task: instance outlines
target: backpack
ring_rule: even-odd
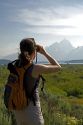
[[[23,67],[20,67],[16,66],[14,62],[16,62],[16,60],[8,64],[8,69],[10,72],[8,77],[7,82],[5,86],[4,95],[4,103],[7,109],[11,111],[14,110],[21,110],[27,106],[28,105],[30,100],[28,100],[30,99],[26,97],[26,94],[25,89],[23,85],[24,77],[24,75],[26,71],[31,65],[32,64],[29,64]]]

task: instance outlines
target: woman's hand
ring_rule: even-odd
[[[36,47],[36,51],[39,52],[39,53],[44,55],[50,63],[51,65],[55,65],[59,68],[61,68],[61,67],[57,61],[50,55],[49,55],[43,47],[43,46],[37,44]]]
[[[36,47],[37,47],[36,50],[38,52],[41,54],[45,55],[46,53],[45,48],[44,50],[43,46],[37,44]]]

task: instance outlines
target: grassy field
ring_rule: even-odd
[[[68,65],[62,65],[62,70],[61,70],[56,73],[51,74],[43,75],[45,77],[46,81],[44,89],[45,93],[40,92],[40,96],[42,108],[43,113],[45,121],[45,125],[83,125],[83,65],[72,65],[66,64]],[[5,108],[5,107],[3,103],[3,99],[4,85],[6,81],[8,75],[8,71],[6,68],[6,66],[1,66],[0,69],[0,125],[15,125],[14,120],[14,116],[9,114]],[[12,118],[10,117],[13,116]],[[13,119],[13,123],[12,121]]]

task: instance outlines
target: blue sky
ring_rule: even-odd
[[[55,42],[59,42],[64,39],[65,39],[69,40],[72,44],[72,45],[76,47],[79,46],[83,46],[83,0],[0,0],[0,57],[4,56],[8,54],[14,53],[17,51],[19,51],[19,42],[20,42],[22,38],[29,37],[34,37],[38,44],[39,42],[41,45],[48,46]]]

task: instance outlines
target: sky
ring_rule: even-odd
[[[74,47],[83,46],[83,0],[0,0],[0,58],[1,58],[6,55],[14,53],[17,51],[19,51],[19,44],[22,39],[28,37],[34,37],[36,42],[44,46],[48,46],[54,43],[55,42],[59,42],[65,39],[69,40]]]

